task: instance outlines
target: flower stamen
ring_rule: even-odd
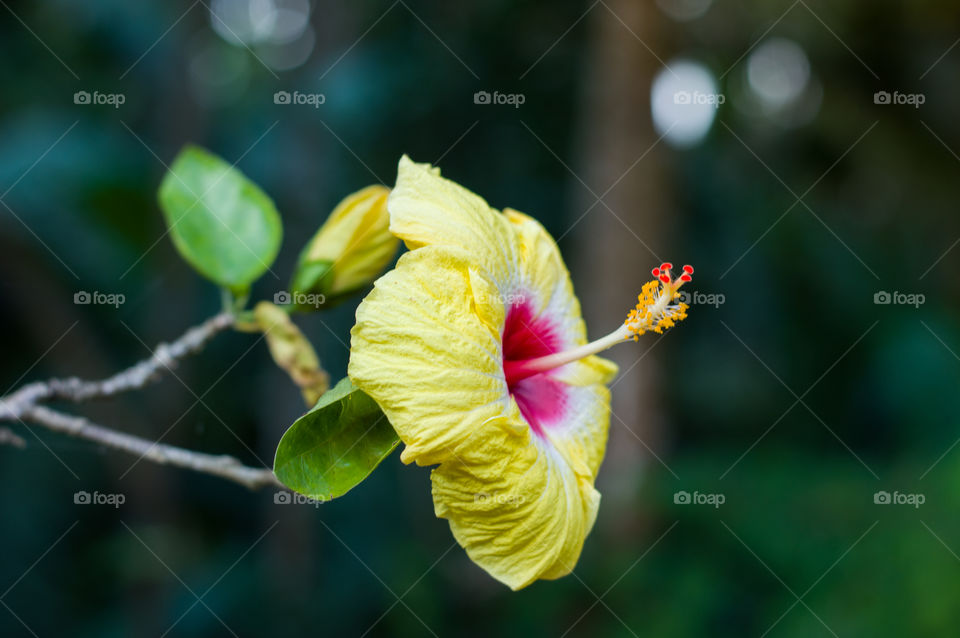
[[[673,264],[666,262],[651,271],[655,279],[645,284],[638,296],[638,303],[618,329],[595,341],[569,350],[535,358],[516,361],[510,360],[504,361],[504,372],[509,384],[598,353],[629,339],[638,340],[647,330],[661,334],[687,317],[688,304],[679,301],[680,296],[679,289],[686,283],[692,281],[693,267],[689,265],[682,266],[682,274],[674,279],[671,275]]]
[[[683,274],[675,278],[671,277],[672,264],[666,261],[658,268],[654,268],[651,273],[656,279],[644,285],[638,297],[638,304],[629,314],[624,324],[628,332],[627,337],[636,340],[647,331],[653,331],[659,334],[670,328],[687,317],[688,305],[682,302],[674,303],[680,299],[679,289],[686,283],[692,281],[693,267],[689,265],[682,266]]]

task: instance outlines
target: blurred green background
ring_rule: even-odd
[[[218,311],[220,295],[175,254],[154,198],[165,166],[188,141],[204,145],[237,165],[275,199],[286,224],[282,256],[254,290],[263,299],[283,289],[299,250],[342,196],[372,182],[392,183],[401,153],[432,163],[491,202],[533,213],[560,239],[593,336],[619,324],[651,267],[666,259],[697,266],[690,319],[664,339],[620,347],[609,456],[597,483],[605,499],[574,575],[512,594],[471,563],[433,513],[427,469],[402,466],[397,453],[348,497],[319,507],[286,505],[219,480],[150,464],[18,423],[28,449],[0,448],[0,636],[434,635],[441,636],[950,636],[960,623],[960,429],[957,213],[960,8],[948,1],[874,2],[703,0],[454,3],[286,0],[0,2],[0,315],[2,380],[7,387],[54,376],[104,377],[150,354],[149,349]],[[297,392],[250,335],[227,334],[147,391],[79,409],[96,421],[165,442],[269,465],[280,434],[304,409]],[[299,321],[335,379],[345,372],[355,302]],[[80,490],[127,496],[120,509],[73,504]],[[120,308],[72,303],[80,290],[125,294]],[[274,103],[277,91],[324,94],[322,105]],[[874,503],[877,492],[924,495],[921,507]],[[78,91],[124,95],[123,105],[74,103]],[[724,495],[720,507],[674,502],[680,492]],[[479,92],[523,95],[522,105],[476,103]],[[895,293],[924,296],[922,305],[905,305]]]

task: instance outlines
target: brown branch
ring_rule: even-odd
[[[161,372],[172,370],[181,359],[200,350],[217,334],[231,327],[235,319],[228,313],[222,313],[189,330],[171,344],[162,343],[157,346],[152,356],[110,377],[100,380],[85,380],[74,377],[63,379],[56,379],[28,384],[0,402],[0,413],[5,407],[13,406],[15,413],[18,406],[27,406],[49,400],[62,400],[78,402],[107,397],[131,390],[139,389],[156,380]]]
[[[164,465],[169,465],[224,478],[254,490],[269,486],[283,487],[270,469],[246,466],[233,456],[211,455],[151,441],[96,424],[83,417],[66,414],[38,404],[46,401],[62,400],[78,403],[88,400],[109,397],[128,391],[139,389],[156,380],[162,371],[170,371],[183,358],[202,349],[215,335],[231,327],[235,317],[224,312],[189,330],[182,336],[169,344],[161,343],[152,356],[110,377],[100,380],[85,380],[74,377],[31,383],[0,400],[0,421],[29,421],[53,431],[81,438]],[[0,442],[23,447],[24,441],[8,429],[0,427]]]
[[[271,470],[265,468],[259,469],[246,466],[234,457],[223,455],[212,455],[155,442],[98,425],[85,418],[66,414],[41,406],[32,406],[25,411],[22,418],[54,431],[88,440],[164,465],[169,465],[224,478],[254,490],[269,486],[283,487]]]

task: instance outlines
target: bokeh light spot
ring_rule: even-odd
[[[704,65],[691,61],[682,60],[672,62],[658,73],[653,82],[651,93],[651,110],[655,129],[673,146],[688,147],[700,142],[711,128],[718,108],[725,100],[725,96],[717,92],[717,85],[713,75]]]
[[[810,80],[810,66],[807,56],[801,47],[793,41],[775,36],[760,44],[750,55],[747,64],[747,76],[750,89],[769,110],[777,110],[793,104],[804,92]]]

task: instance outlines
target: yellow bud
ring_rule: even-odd
[[[374,281],[393,259],[400,241],[389,232],[389,216],[386,205],[389,189],[380,185],[373,185],[356,192],[342,200],[303,251],[291,287],[295,293],[324,295],[329,303]]]

